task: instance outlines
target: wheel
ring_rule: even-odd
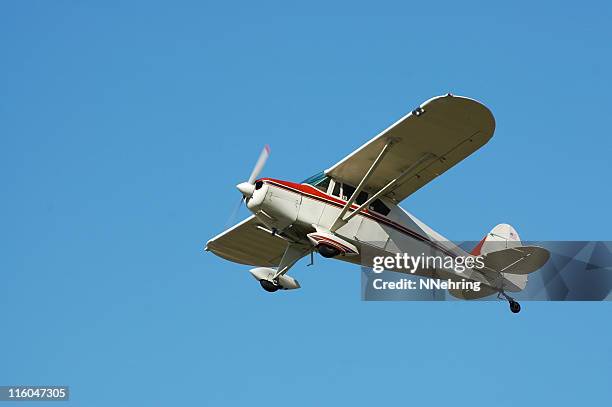
[[[278,290],[280,288],[272,282],[267,280],[262,280],[264,279],[260,280],[260,283],[263,289],[268,292],[274,292]]]
[[[515,313],[519,313],[521,309],[521,307],[519,303],[515,301],[510,301],[510,304],[509,302],[511,312]]]
[[[331,258],[336,256],[340,254],[339,250],[330,246],[326,245],[320,245],[317,247],[319,254],[326,258]]]

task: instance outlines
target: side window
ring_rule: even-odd
[[[366,202],[368,198],[368,194],[366,192],[362,191],[361,191],[357,197],[355,203],[356,201],[357,205],[360,205]]]
[[[370,203],[370,204],[368,209],[372,210],[385,216],[389,214],[390,210],[381,200],[377,199]]]
[[[352,186],[347,184],[343,184],[342,195],[342,199],[347,200],[352,196],[355,191],[355,187]]]
[[[339,182],[335,182],[332,194],[333,195],[337,197],[340,197],[341,193],[341,183]]]

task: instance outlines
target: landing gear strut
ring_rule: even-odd
[[[271,281],[262,279],[261,281],[260,279],[260,283],[263,289],[268,292],[274,292],[278,290],[279,289],[279,285],[276,284]]]
[[[509,302],[509,306],[512,313],[519,313],[521,309],[521,307],[519,303],[513,298],[507,295],[504,291],[500,291],[498,298],[501,298],[502,296]]]

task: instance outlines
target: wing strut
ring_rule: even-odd
[[[347,223],[348,219],[344,220],[343,217],[355,201],[365,185],[388,151],[393,142],[394,141],[389,140],[384,146],[381,151],[368,170],[364,176],[354,192],[343,208],[333,224],[330,230],[333,232],[343,225]]]
[[[346,211],[343,209],[338,219],[331,228],[332,233],[341,226],[347,223],[350,219],[369,206],[371,202],[372,202],[381,196],[407,176],[412,174],[420,165],[437,157],[434,153],[426,153],[418,160],[404,171],[397,177],[391,181],[376,193],[373,195],[360,206],[349,214],[346,218],[341,218]],[[347,209],[346,205],[344,209]]]

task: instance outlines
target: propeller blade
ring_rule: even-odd
[[[250,176],[248,180],[249,185],[250,184],[254,184],[255,180],[257,179],[259,174],[263,168],[270,154],[270,147],[266,144],[260,155]]]
[[[238,203],[234,208],[232,212],[225,225],[225,229],[235,224],[237,216],[241,206],[245,199],[244,197],[241,197]]]

